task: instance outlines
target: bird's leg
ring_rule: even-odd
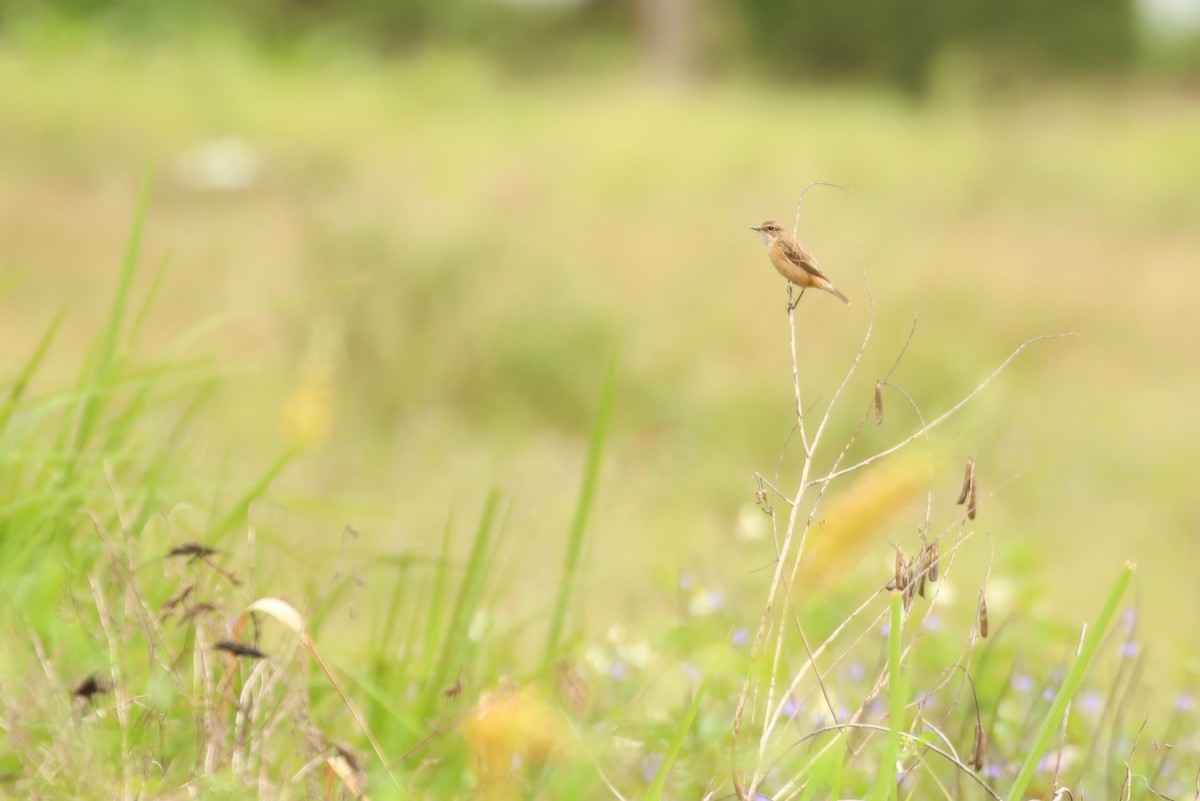
[[[804,294],[806,287],[800,289],[799,295],[793,300],[793,292],[795,285],[789,281],[787,287],[788,298],[787,310],[790,314],[797,307]]]

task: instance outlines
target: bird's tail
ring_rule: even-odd
[[[828,281],[822,288],[839,298],[844,304],[849,305],[850,303],[850,299]]]

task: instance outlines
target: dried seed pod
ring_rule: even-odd
[[[973,748],[970,761],[969,763],[974,770],[981,771],[984,765],[984,753],[986,746],[986,736],[983,728],[981,724],[977,722],[975,730],[975,734]]]
[[[191,596],[195,589],[195,583],[185,586],[175,595],[163,602],[161,609],[164,616],[186,600]]]
[[[979,629],[981,637],[984,638],[988,637],[989,628],[987,608],[984,591],[981,590],[979,598],[978,608],[979,622]]]
[[[226,652],[238,657],[247,657],[253,659],[265,658],[267,655],[254,647],[240,642],[226,640],[222,640],[215,644],[214,649]]]
[[[185,543],[181,545],[173,548],[167,553],[167,558],[186,556],[194,560],[203,558],[217,554],[217,550],[202,544],[196,543]]]
[[[925,598],[925,588],[928,572],[923,567],[919,574],[917,586],[917,593],[921,598]]]
[[[884,417],[883,404],[882,381],[877,380],[875,386],[875,394],[874,398],[875,406],[875,421],[877,426],[882,424]]]
[[[895,590],[902,591],[906,588],[907,584],[906,565],[902,549],[896,546],[895,571],[894,584]]]
[[[905,589],[903,599],[903,607],[906,614],[909,610],[915,597],[918,586],[915,573],[916,556],[907,561],[905,568]]]
[[[461,670],[459,674],[453,683],[448,686],[441,691],[441,695],[446,698],[452,700],[460,695],[464,688],[464,682]]]
[[[111,692],[113,688],[110,682],[93,674],[90,675],[77,685],[72,692],[73,697],[91,701],[95,695]]]
[[[957,506],[965,503],[971,488],[974,483],[974,457],[972,456],[967,459],[964,475],[963,485],[957,502]]]
[[[967,510],[967,515],[970,520],[974,520],[976,518],[977,510],[977,486],[972,477],[972,482],[970,487],[969,500]]]
[[[928,573],[930,582],[936,582],[938,579],[939,563],[939,553],[938,542],[935,538],[930,544],[930,561]]]
[[[180,623],[186,623],[203,614],[216,611],[216,607],[213,604],[201,602],[194,605],[187,610],[180,618]]]

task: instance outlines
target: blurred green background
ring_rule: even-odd
[[[1095,606],[1124,558],[1140,563],[1137,591],[1157,648],[1179,665],[1200,627],[1176,612],[1195,605],[1200,516],[1191,480],[1200,431],[1196,354],[1200,352],[1200,4],[1193,2],[844,3],[772,0],[559,0],[132,2],[0,0],[0,335],[9,367],[21,362],[63,301],[70,310],[43,381],[67,383],[106,312],[141,177],[155,173],[142,259],[172,263],[142,345],[148,359],[191,330],[187,351],[229,374],[191,439],[195,495],[211,494],[215,477],[256,476],[297,440],[305,450],[250,515],[276,568],[261,579],[284,592],[326,578],[338,558],[438,549],[447,516],[469,527],[493,484],[507,498],[504,615],[539,621],[559,567],[606,363],[616,356],[618,399],[592,530],[584,603],[589,630],[667,615],[681,576],[719,593],[748,624],[757,617],[774,552],[754,505],[754,470],[772,476],[790,428],[792,393],[783,286],[748,227],[770,217],[791,222],[801,188],[819,179],[854,190],[816,189],[806,197],[799,233],[854,305],[806,296],[797,319],[807,401],[821,413],[858,348],[875,303],[874,338],[829,430],[828,466],[920,315],[915,337],[894,379],[930,418],[949,406],[1029,336],[1074,331],[1078,338],[1036,345],[933,441],[934,530],[951,524],[963,458],[976,451],[986,502],[976,525],[993,535],[996,581],[1029,593],[1036,611],[1073,621]],[[869,529],[831,544],[823,578],[869,588],[886,578],[893,540],[911,539],[924,516],[927,449],[914,443],[911,464],[920,485]],[[870,427],[851,452],[860,458],[914,431],[918,418],[893,394],[884,426]],[[976,544],[964,615],[990,552]],[[798,462],[793,446],[779,481],[792,488]],[[350,547],[339,532],[350,521],[361,535]]]

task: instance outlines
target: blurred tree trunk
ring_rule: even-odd
[[[695,0],[638,0],[638,24],[644,59],[653,73],[659,78],[672,83],[682,83],[690,77],[693,64],[694,50]]]

